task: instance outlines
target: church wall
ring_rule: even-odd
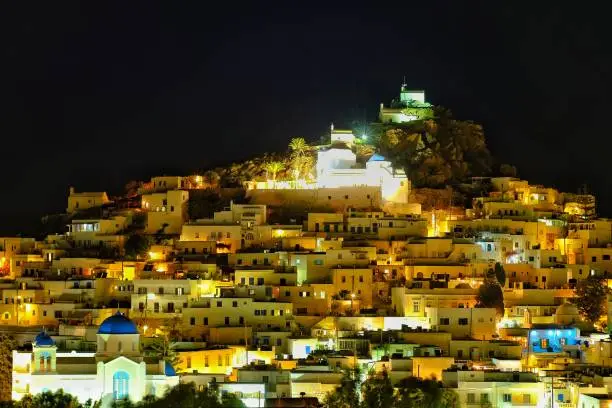
[[[248,190],[247,195],[253,203],[266,203],[271,206],[292,205],[315,206],[325,206],[335,210],[343,211],[348,207],[362,208],[367,207],[380,207],[382,203],[381,191],[380,187],[362,186],[356,187],[352,187],[308,189],[297,189],[293,190],[287,189]]]
[[[100,397],[101,390],[95,374],[82,375],[74,374],[68,375],[59,375],[53,376],[45,375],[37,376],[35,375],[30,377],[30,393],[35,394],[48,390],[54,392],[62,388],[67,393],[71,394],[77,397],[80,402],[85,402],[89,399],[96,400]]]

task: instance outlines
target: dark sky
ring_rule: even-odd
[[[574,192],[584,182],[599,196],[601,214],[612,214],[612,193],[608,188],[612,68],[608,13],[576,2],[563,9],[559,3],[487,2],[469,8],[466,2],[412,2],[399,9],[384,1],[379,8],[360,7],[357,2],[336,6],[294,8],[293,3],[254,2],[250,7],[227,1],[213,7],[207,2],[170,2],[162,7],[152,7],[153,3],[125,1],[110,5],[105,2],[43,2],[37,7],[26,1],[0,7],[0,116],[2,191],[0,198],[0,234],[24,231],[43,214],[63,210],[69,185],[81,191],[103,189],[117,193],[127,181],[167,173],[181,174],[264,152],[285,149],[290,137],[301,136],[314,140],[325,132],[330,122],[347,123],[365,118],[375,120],[379,103],[396,97],[403,76],[410,87],[426,90],[428,101],[451,108],[458,118],[482,122],[490,149],[499,160],[517,165],[521,177]]]

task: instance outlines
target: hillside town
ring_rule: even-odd
[[[0,237],[0,328],[5,397],[16,401],[48,391],[64,390],[83,403],[89,400],[108,408],[118,400],[144,401],[147,397],[163,397],[171,388],[192,382],[198,390],[213,384],[225,395],[232,395],[247,407],[353,406],[333,403],[339,389],[346,389],[348,379],[357,385],[357,399],[366,398],[364,385],[383,379],[396,388],[411,382],[431,381],[449,392],[458,407],[514,407],[587,408],[612,406],[612,342],[608,333],[609,291],[612,275],[612,219],[599,218],[593,194],[564,192],[507,174],[470,177],[465,188],[474,193],[459,200],[451,188],[424,189],[416,186],[412,175],[370,140],[375,136],[331,125],[323,143],[311,144],[293,139],[287,160],[266,162],[265,175],[225,188],[212,175],[155,175],[120,197],[68,187],[63,229],[40,238]],[[436,114],[423,93],[403,86],[398,101],[380,108],[379,125],[399,127],[427,121]]]

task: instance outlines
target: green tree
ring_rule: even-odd
[[[67,393],[60,389],[55,392],[46,391],[35,395],[30,398],[25,398],[16,404],[16,408],[79,408],[84,407],[78,401],[78,399],[72,395]]]
[[[284,165],[282,162],[278,161],[272,161],[265,164],[265,168],[267,172],[271,175],[273,181],[276,181],[276,177],[278,173],[284,169]]]
[[[134,233],[134,234],[129,235],[124,245],[125,256],[131,259],[135,259],[138,257],[145,257],[150,247],[150,242],[149,238],[143,235]]]
[[[575,299],[576,305],[581,315],[589,322],[593,324],[597,322],[600,318],[606,314],[607,297],[610,292],[606,285],[604,280],[591,274],[589,277],[578,282],[576,288],[576,295]]]
[[[366,381],[365,380],[361,386],[362,398],[361,408],[388,408],[393,407],[396,403],[395,391],[386,371],[379,374],[371,374]]]
[[[346,370],[342,379],[341,386],[334,391],[327,394],[324,405],[329,408],[354,408],[359,406],[359,372],[358,368],[353,370]]]
[[[125,402],[118,403],[118,408],[128,408],[132,407],[137,408],[243,408],[246,406],[233,394],[224,394],[220,397],[218,387],[214,382],[210,384],[202,390],[197,389],[194,383],[179,383],[178,385],[166,391],[165,395],[160,398],[150,397],[136,404]]]
[[[291,151],[291,164],[293,176],[296,180],[301,177],[307,177],[310,173],[314,165],[314,159],[310,147],[306,142],[304,138],[298,137],[291,140],[289,147]]]
[[[501,287],[505,287],[506,278],[506,274],[504,269],[502,265],[498,262],[494,264],[494,272],[495,276]]]
[[[188,210],[189,218],[192,219],[211,218],[215,211],[219,211],[229,204],[228,200],[222,198],[218,191],[211,189],[206,189],[204,190],[195,190],[190,192],[188,203]]]
[[[401,380],[397,386],[398,390],[398,396],[396,406],[398,408],[459,408],[459,401],[457,395],[452,389],[444,388],[443,383],[432,379],[423,379],[416,377],[410,377]]]
[[[207,184],[212,188],[215,188],[219,186],[220,179],[221,179],[220,175],[216,172],[212,170],[207,170],[203,175],[203,181]]]
[[[485,308],[495,308],[497,313],[498,317],[503,317],[504,313],[503,291],[496,279],[485,279],[484,283],[479,287],[477,295],[477,303],[476,307]]]
[[[293,154],[298,156],[306,154],[306,153],[308,149],[308,145],[304,138],[298,137],[297,138],[293,138],[290,142],[289,147],[291,149],[292,153]]]
[[[5,334],[0,333],[0,401],[11,401],[12,397],[12,350],[16,348],[17,344],[13,338]]]

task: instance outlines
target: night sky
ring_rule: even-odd
[[[64,210],[69,185],[80,191],[103,189],[117,194],[127,181],[165,174],[181,175],[269,151],[284,150],[291,137],[301,136],[314,141],[326,132],[330,123],[345,124],[358,120],[375,120],[380,102],[387,103],[397,95],[404,75],[410,88],[425,89],[428,101],[451,108],[456,117],[483,123],[490,151],[501,161],[517,165],[521,178],[575,192],[585,182],[598,197],[601,215],[612,215],[612,191],[608,190],[612,69],[608,14],[579,2],[562,9],[560,3],[514,2],[503,7],[485,2],[479,7],[466,7],[465,2],[411,2],[402,9],[382,1],[379,8],[359,7],[356,2],[338,6],[290,8],[294,2],[278,3],[258,2],[246,7],[232,1],[213,8],[208,2],[194,2],[191,7],[170,2],[164,7],[151,7],[152,3],[124,1],[109,6],[99,2],[66,3],[60,2],[2,4],[0,11],[0,112],[2,192],[0,196],[0,233],[27,232],[41,215]]]

